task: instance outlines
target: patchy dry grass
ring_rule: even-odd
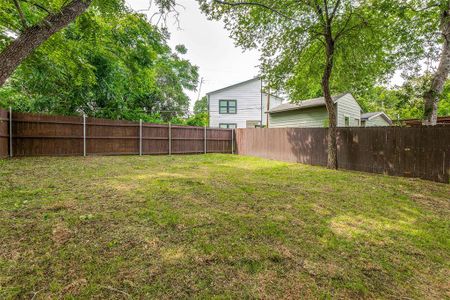
[[[436,298],[450,298],[450,186],[445,184],[352,172],[332,171],[321,168],[227,155],[144,157],[31,158],[0,161],[0,298],[192,298]]]

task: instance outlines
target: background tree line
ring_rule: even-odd
[[[186,120],[190,100],[183,90],[195,90],[198,82],[198,68],[182,57],[188,51],[182,44],[173,50],[167,44],[168,32],[149,23],[143,14],[139,14],[128,9],[122,1],[98,1],[91,4],[90,8],[83,13],[66,27],[46,40],[24,60],[0,90],[0,106],[5,107],[12,106],[16,110],[31,112],[42,112],[68,115],[85,113],[90,116],[115,119],[142,120],[153,122],[172,122],[180,124],[188,123],[195,125],[204,123],[202,119],[192,117]],[[1,5],[0,32],[0,51],[5,49],[34,23],[38,24],[47,16],[60,10],[62,6],[61,1],[18,1],[20,11],[12,0],[0,0]],[[161,10],[172,9],[161,2]]]

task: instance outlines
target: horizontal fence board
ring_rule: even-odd
[[[142,123],[142,138],[140,134],[140,126],[139,122],[119,120],[110,120],[94,118],[86,118],[86,137],[84,137],[84,130],[83,117],[75,116],[56,116],[40,114],[18,113],[13,112],[13,156],[67,156],[84,154],[84,141],[86,141],[86,155],[136,155],[140,153],[140,144],[142,140],[142,155],[156,155],[169,154],[169,124],[156,124]],[[205,128],[199,127],[171,125],[171,132],[172,154],[192,154],[205,152]],[[207,152],[218,153],[231,153],[231,129],[213,129],[207,128],[207,135]],[[0,157],[8,156],[9,150],[9,115],[7,111],[0,109]]]
[[[378,173],[397,176],[414,177],[445,183],[449,183],[450,156],[450,131],[448,126],[432,126],[428,127],[413,127],[409,128],[397,127],[347,128],[338,128],[338,168],[374,173]],[[236,145],[238,154],[254,156],[277,160],[323,166],[327,166],[327,128],[287,128],[265,129],[236,129]]]

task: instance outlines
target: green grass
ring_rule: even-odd
[[[426,181],[353,172],[328,170],[323,168],[228,155],[193,156],[34,158],[0,160],[0,298],[184,298],[440,298],[450,297],[450,186]]]

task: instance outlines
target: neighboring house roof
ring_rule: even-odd
[[[290,103],[288,103],[282,104],[269,110],[269,113],[278,113],[287,111],[300,110],[302,109],[316,107],[325,106],[325,99],[324,97],[321,97],[317,98],[305,100],[304,100],[296,104]],[[342,93],[344,94],[337,95],[332,97],[334,103],[336,103],[339,99],[348,94],[349,93]]]
[[[380,116],[386,120],[389,124],[392,124],[392,120],[383,112],[370,112],[362,114],[361,115],[361,120],[364,121],[370,121],[370,120],[375,118],[379,116]]]
[[[217,90],[207,93],[207,95],[210,95],[216,93],[221,92],[228,89],[237,87],[238,86],[252,82],[252,81],[261,80],[261,77],[257,77],[241,82],[225,87],[218,90]]]

